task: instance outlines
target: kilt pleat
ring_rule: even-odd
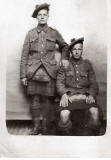
[[[36,94],[48,96],[54,96],[56,91],[56,87],[55,84],[56,86],[55,82],[56,84],[55,80],[50,77],[50,81],[48,82],[39,82],[31,80],[28,82],[27,90],[27,94],[30,95],[35,95]]]

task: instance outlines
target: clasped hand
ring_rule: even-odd
[[[24,79],[21,79],[22,84],[25,86],[27,86],[27,78],[22,78]]]
[[[63,60],[63,58],[60,62],[60,67],[62,64],[64,68],[67,68],[69,64],[69,61],[67,60]]]

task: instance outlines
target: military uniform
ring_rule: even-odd
[[[57,92],[58,92],[61,97],[62,95],[61,101],[58,105],[57,111],[59,111],[60,112],[59,117],[60,120],[58,124],[59,130],[60,130],[66,135],[71,135],[71,131],[73,124],[75,115],[73,114],[78,114],[79,112],[83,114],[81,124],[86,127],[86,125],[90,136],[91,135],[95,135],[99,134],[100,129],[101,125],[101,122],[103,118],[102,110],[101,109],[98,105],[96,99],[99,90],[94,70],[90,61],[82,58],[83,46],[84,37],[77,39],[75,39],[75,38],[71,40],[71,44],[69,46],[69,50],[71,51],[72,57],[70,58],[69,65],[67,68],[65,68],[61,66],[59,70],[58,70],[56,86],[57,86]],[[66,99],[64,100],[65,95]],[[78,118],[79,121],[80,117],[79,117]],[[68,107],[67,105],[68,102]]]
[[[78,61],[77,61],[72,58],[70,60],[69,66],[67,68],[61,67],[60,68],[58,71],[57,80],[57,90],[60,96],[61,96],[66,93],[70,96],[79,94],[88,95],[92,95],[96,100],[96,97],[98,93],[98,85],[96,81],[96,77],[92,66],[89,60],[85,60],[82,58]],[[92,106],[96,106],[96,104],[88,104],[88,106],[85,102],[85,100],[81,100],[73,103],[74,104],[69,103],[68,109],[81,109],[88,108]],[[66,106],[65,109],[67,108]]]
[[[58,44],[60,49],[62,53],[62,59],[67,59],[68,57],[68,47],[67,45],[58,31],[46,25],[42,28],[39,24],[37,27],[29,31],[26,37],[23,48],[21,60],[20,74],[20,78],[26,78],[28,79],[27,92],[28,95],[31,95],[32,99],[31,110],[33,116],[37,116],[34,114],[36,113],[40,114],[40,108],[45,105],[46,105],[46,107],[42,108],[43,110],[47,109],[47,105],[50,109],[50,105],[52,104],[52,100],[55,95],[56,91],[55,90],[55,83],[57,72],[58,67],[55,58],[56,43]],[[34,78],[37,72],[41,67],[44,71],[48,79],[48,82],[36,81]],[[41,104],[41,100],[40,95],[43,96],[49,97],[49,101],[47,103],[46,100],[47,98],[42,99],[42,103],[44,103],[45,104]],[[48,116],[50,112],[48,112],[47,116],[46,114],[44,115],[48,118]],[[49,117],[50,121],[52,117]],[[52,107],[51,110],[52,112]]]

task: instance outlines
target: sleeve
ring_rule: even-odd
[[[88,63],[89,67],[88,66],[89,70],[89,94],[93,96],[94,97],[96,97],[98,95],[99,89],[98,84],[96,80],[96,76],[92,65],[89,61]]]
[[[68,45],[64,40],[60,33],[57,31],[56,32],[56,41],[59,46],[60,50],[62,53],[62,59],[69,59],[69,54]]]
[[[56,83],[57,93],[61,96],[66,93],[70,91],[66,88],[65,83],[65,70],[62,65],[61,67],[59,67],[57,75],[57,79]]]
[[[26,73],[27,61],[30,48],[29,37],[29,33],[28,33],[25,38],[24,45],[23,46],[21,59],[20,68],[20,77],[21,79],[26,77]]]

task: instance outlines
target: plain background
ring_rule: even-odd
[[[106,36],[106,28],[107,4],[105,0],[61,0],[57,0],[53,1],[49,0],[48,1],[40,0],[41,1],[33,0],[11,0],[5,4],[5,11],[2,7],[3,15],[2,20],[3,22],[0,29],[1,29],[3,35],[1,41],[3,43],[4,47],[7,51],[7,68],[6,75],[7,85],[6,89],[7,97],[7,119],[30,119],[29,110],[29,106],[30,104],[27,97],[25,96],[25,92],[23,88],[20,83],[20,77],[19,73],[20,69],[20,60],[21,56],[22,48],[26,34],[29,30],[37,26],[37,20],[31,17],[31,16],[36,4],[39,4],[43,2],[46,2],[50,4],[50,15],[48,23],[51,27],[58,29],[64,38],[69,45],[71,39],[75,37],[76,38],[83,37],[83,35],[85,39],[84,44],[84,50],[83,57],[90,59],[94,67],[99,85],[100,91],[99,98],[98,96],[99,101],[98,101],[104,112],[104,117],[106,120],[106,97],[107,65]]]
[[[79,37],[84,35],[86,37],[85,46],[86,44],[85,55],[89,55],[89,46],[92,48],[90,44],[94,43],[96,47],[100,51],[98,55],[90,49],[91,53],[96,54],[96,59],[94,55],[90,54],[90,57],[94,64],[95,68],[100,65],[101,66],[96,69],[100,68],[101,77],[97,74],[97,78],[106,82],[106,52],[102,52],[106,45],[107,42],[108,46],[108,73],[107,86],[108,90],[107,95],[107,100],[108,112],[107,117],[108,121],[106,134],[104,136],[96,137],[66,137],[44,136],[36,136],[38,137],[30,136],[13,136],[8,134],[5,125],[6,113],[5,115],[6,107],[6,87],[8,91],[9,86],[6,86],[6,70],[13,71],[12,73],[15,73],[15,79],[19,78],[19,75],[14,71],[18,72],[21,53],[21,50],[26,32],[35,25],[35,21],[29,18],[35,5],[38,1],[32,1],[27,0],[21,1],[12,0],[8,1],[4,0],[0,6],[1,19],[0,24],[1,33],[0,40],[1,51],[0,66],[0,103],[1,107],[0,114],[0,155],[4,157],[67,157],[111,157],[111,108],[111,83],[110,79],[111,75],[111,66],[110,64],[111,56],[110,52],[111,48],[110,30],[111,26],[111,17],[109,13],[107,18],[103,13],[106,9],[105,1],[101,0],[91,1],[93,0],[78,0],[74,1],[70,0],[68,1],[64,0],[53,2],[52,6],[59,4],[54,8],[64,13],[59,14],[59,19],[57,22],[53,20],[53,26],[59,29],[68,43],[72,35]],[[111,7],[110,1],[107,1],[107,12],[110,13]],[[72,8],[78,10],[78,13],[74,15],[70,14]],[[52,25],[51,19],[57,19],[56,15],[51,14],[50,25]],[[16,95],[18,91],[16,86],[15,92],[11,90],[9,96],[12,93]],[[108,19],[107,23],[108,27],[105,29],[104,27],[106,19]],[[95,23],[95,18],[91,18],[91,15],[98,18]],[[20,102],[20,100],[15,96],[16,99],[12,99]],[[80,7],[84,6],[84,11],[81,10]],[[8,77],[11,76],[11,72],[9,73],[7,72]],[[94,25],[92,32],[90,27]],[[19,96],[21,92],[21,88],[19,88]],[[95,61],[98,56],[100,60]],[[87,17],[83,16],[83,12],[84,12]],[[77,19],[78,15],[82,18]],[[94,36],[91,36],[91,33],[94,33]],[[93,42],[93,39],[98,40]],[[65,13],[63,11],[65,7]],[[6,56],[7,58],[7,64],[6,61]],[[75,4],[72,6],[73,2]],[[88,13],[86,12],[88,8]],[[71,23],[73,23],[72,28]],[[104,67],[101,69],[102,65]],[[72,22],[73,16],[74,18]]]

